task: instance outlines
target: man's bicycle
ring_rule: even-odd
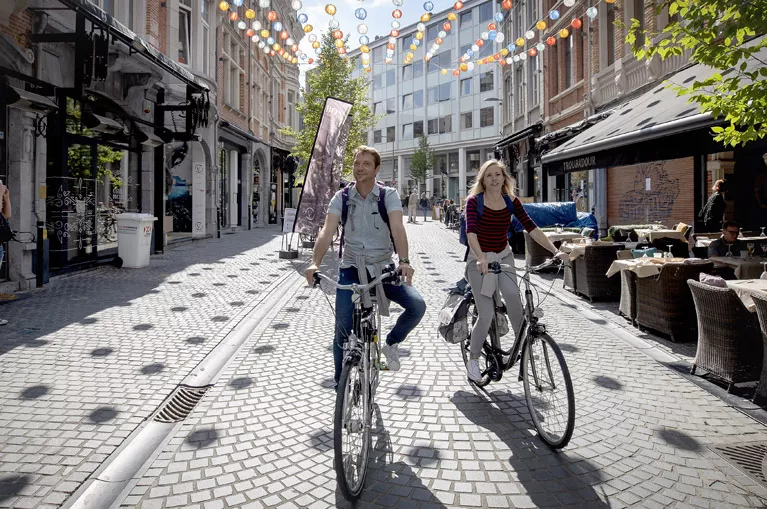
[[[342,285],[320,272],[314,272],[314,285],[318,286],[321,280],[326,280],[337,289],[351,291],[354,305],[352,330],[343,346],[344,354],[343,366],[338,384],[334,416],[334,462],[338,485],[345,498],[352,500],[359,496],[363,488],[370,449],[375,395],[378,386],[381,367],[381,345],[379,341],[381,326],[381,316],[375,299],[371,298],[372,306],[363,306],[363,294],[374,289],[379,281],[390,283],[400,280],[396,269],[384,273],[365,284]]]
[[[534,304],[529,273],[553,266],[557,260],[551,260],[535,267],[530,267],[521,275],[524,291],[523,327],[509,350],[502,347],[497,322],[498,313],[505,313],[505,307],[499,302],[498,291],[493,297],[495,313],[480,358],[481,381],[473,383],[482,388],[492,381],[500,381],[504,372],[510,369],[521,359],[519,378],[523,383],[526,401],[534,424],[541,438],[552,448],[559,449],[567,445],[573,433],[575,420],[575,404],[573,387],[568,368],[561,350],[540,320],[543,316],[542,309]],[[516,268],[494,262],[489,265],[489,270],[497,274],[508,276]],[[469,363],[470,338],[460,342],[464,363]],[[467,296],[469,300],[469,315],[474,323],[478,315],[473,296]]]

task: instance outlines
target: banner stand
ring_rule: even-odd
[[[283,218],[283,234],[281,248],[278,253],[278,259],[297,259],[299,255],[299,251],[292,248],[294,236],[293,229],[296,216],[296,209],[292,208],[285,208]]]

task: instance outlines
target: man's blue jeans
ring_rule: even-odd
[[[390,345],[402,342],[411,331],[418,325],[425,313],[426,306],[423,298],[413,286],[384,284],[384,292],[389,300],[398,304],[404,308],[403,313],[399,316],[395,325],[388,334],[386,342]],[[342,347],[353,327],[353,316],[354,306],[352,302],[352,290],[336,290],[336,330],[333,347],[335,370],[334,381],[338,382],[342,368],[343,354]],[[338,283],[345,284],[360,283],[356,267],[340,269]]]

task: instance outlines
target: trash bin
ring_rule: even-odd
[[[440,207],[436,206],[434,206],[432,211],[432,219],[437,220],[437,221],[441,220],[441,213],[442,211]]]
[[[122,267],[131,268],[141,268],[149,265],[150,253],[150,247],[152,239],[153,223],[157,218],[150,214],[132,213],[123,213],[116,215],[118,244],[118,256],[122,261]]]

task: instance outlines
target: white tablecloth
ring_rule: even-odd
[[[560,250],[564,252],[569,254],[570,260],[574,260],[577,258],[585,255],[585,251],[588,244],[574,243],[564,243],[560,246]],[[594,241],[591,245],[599,246],[600,245],[613,245],[613,243],[609,242]]]
[[[747,280],[727,281],[727,286],[735,291],[738,296],[743,302],[746,307],[751,311],[755,311],[755,306],[753,302],[752,295],[757,294],[767,297],[767,280],[755,279],[745,279]]]
[[[758,246],[761,242],[767,243],[767,237],[740,237],[738,240],[744,243],[753,242],[756,244],[755,247],[756,252],[759,254],[760,250]],[[707,247],[716,239],[710,238],[701,238],[696,241],[696,247]]]
[[[659,229],[655,230],[651,229],[638,229],[634,231],[640,239],[645,239],[651,242],[657,240],[666,238],[669,239],[677,239],[687,241],[682,232],[670,229]]]
[[[754,257],[750,259],[745,259],[738,256],[731,257],[711,257],[710,260],[714,262],[715,265],[732,267],[735,271],[735,275],[739,280],[754,279],[758,279],[763,271],[761,263],[767,262],[767,258],[761,257]]]
[[[626,260],[617,260],[612,263],[606,274],[609,278],[623,270],[628,270],[634,272],[639,278],[654,276],[659,274],[664,264],[670,262],[682,262],[686,259],[680,258],[664,258],[643,257],[639,258]]]
[[[563,232],[559,233],[555,232],[544,232],[545,234],[552,243],[555,242],[575,239],[581,237],[580,233],[570,232]]]

